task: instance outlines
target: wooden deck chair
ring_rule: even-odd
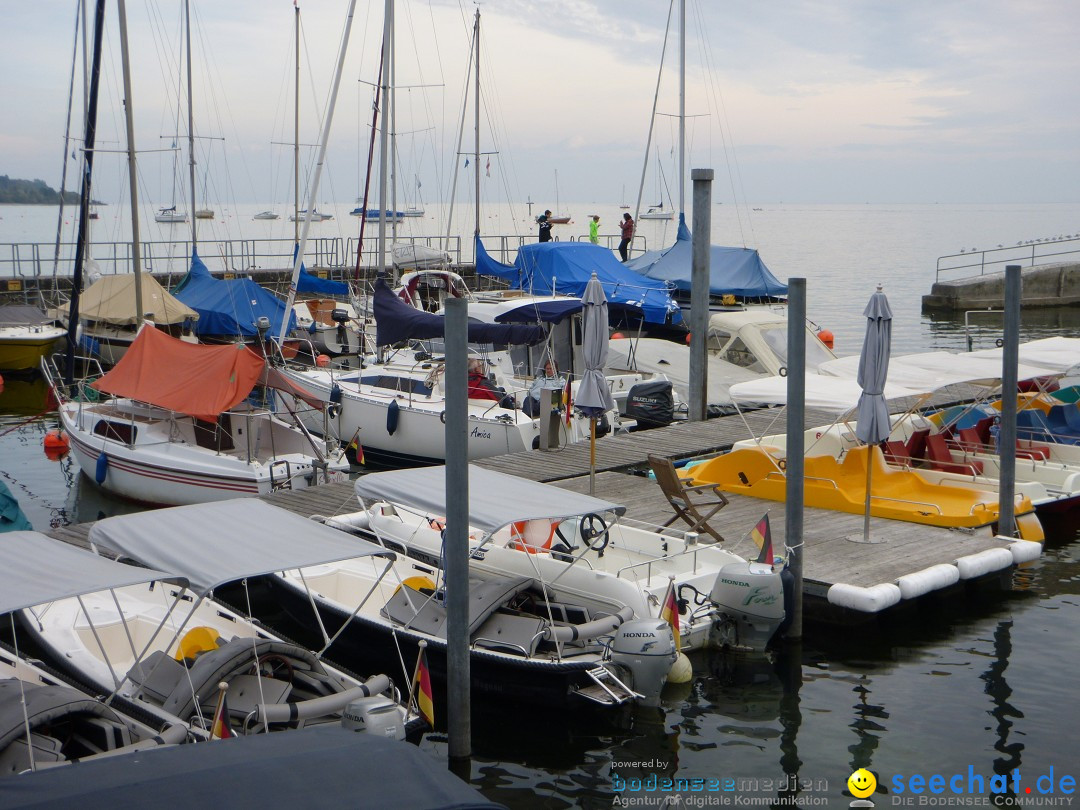
[[[729,502],[717,484],[692,485],[689,479],[680,477],[670,459],[649,454],[648,461],[665,496],[676,514],[662,526],[666,528],[677,520],[682,519],[690,526],[689,531],[706,532],[718,542],[723,542],[725,538],[707,522]]]

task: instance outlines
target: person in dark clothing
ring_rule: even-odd
[[[628,261],[628,248],[634,236],[634,221],[629,213],[624,213],[622,222],[620,223],[621,231],[621,240],[618,247],[622,262]]]
[[[538,217],[537,220],[539,228],[539,242],[543,243],[551,240],[551,223],[548,221],[551,214],[551,210],[545,210],[544,214]]]

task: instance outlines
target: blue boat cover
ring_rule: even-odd
[[[348,296],[350,292],[349,285],[344,282],[339,282],[328,279],[323,279],[308,272],[305,265],[301,263],[296,292],[335,296]],[[297,253],[299,249],[298,243],[294,248],[293,262],[295,263]]]
[[[488,800],[474,788],[458,778],[433,756],[410,743],[331,726],[279,733],[257,734],[225,741],[154,748],[0,779],[0,806],[7,808],[75,807],[126,810],[145,807],[161,802],[168,806],[226,805],[232,810],[263,810],[268,807],[394,807],[421,810],[496,810],[505,806]]]
[[[754,299],[787,295],[787,286],[774,276],[761,259],[757,250],[742,248],[710,245],[710,295],[732,294],[741,299]],[[671,283],[679,290],[689,293],[691,288],[692,248],[692,236],[685,223],[685,216],[681,214],[675,245],[662,250],[649,251],[626,263],[627,267],[648,278]]]
[[[222,335],[252,337],[257,336],[256,321],[263,316],[269,318],[272,334],[277,334],[285,314],[285,303],[250,279],[245,278],[224,280],[214,279],[194,249],[190,269],[173,292],[174,296],[200,314],[194,328],[197,335]],[[296,315],[290,312],[287,332],[296,327]]]
[[[10,491],[3,481],[0,481],[0,532],[17,531],[31,531],[33,527],[28,519],[22,511],[15,496]]]
[[[419,310],[407,304],[389,288],[384,279],[377,278],[374,285],[373,311],[377,326],[376,343],[380,346],[390,345],[412,339],[420,340],[444,336],[445,322],[443,316]],[[531,345],[544,341],[547,331],[538,324],[492,324],[469,321],[468,326],[468,341],[472,343],[488,343],[500,345]]]
[[[490,258],[479,239],[476,244],[477,272],[502,278],[510,282],[513,287],[538,294],[559,293],[581,297],[593,272],[597,275],[608,301],[609,310],[628,309],[641,312],[646,323],[667,324],[680,323],[681,316],[678,304],[672,299],[668,285],[663,281],[647,279],[627,269],[609,250],[587,242],[552,242],[527,244],[520,248],[514,266],[502,264]]]

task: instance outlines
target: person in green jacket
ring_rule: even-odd
[[[591,243],[598,244],[599,240],[598,232],[600,216],[594,214],[589,225],[589,238]]]

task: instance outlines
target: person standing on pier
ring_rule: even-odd
[[[594,214],[589,225],[589,239],[592,244],[598,244],[599,240],[599,235],[598,233],[600,217]]]
[[[537,218],[539,229],[539,242],[543,243],[546,242],[551,241],[551,224],[549,218],[551,214],[551,210],[546,210],[543,214]]]
[[[618,248],[621,257],[621,261],[625,263],[628,259],[628,248],[634,236],[634,221],[629,213],[624,213],[622,222],[620,223],[621,231],[621,239]]]

